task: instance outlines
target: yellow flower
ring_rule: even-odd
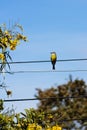
[[[16,46],[14,45],[10,45],[10,50],[15,50],[16,48]]]
[[[4,61],[5,59],[5,58],[4,54],[0,53],[0,60]]]
[[[7,37],[5,37],[1,39],[1,43],[6,47],[8,46],[8,41]]]
[[[19,40],[17,39],[13,39],[15,40],[10,40],[10,48],[11,50],[15,50],[17,45],[19,42]]]
[[[12,43],[13,45],[17,45],[18,41],[17,39],[14,39]]]
[[[22,40],[27,41],[27,37],[22,35],[19,33],[18,35],[17,33],[17,38],[18,40]]]
[[[3,43],[8,41],[7,37],[3,37],[1,40],[2,44]]]
[[[36,127],[35,123],[31,124],[28,124],[27,129],[25,130],[34,130],[35,126]]]
[[[52,130],[62,130],[62,128],[57,125],[58,126],[54,126],[53,125]]]
[[[27,129],[25,130],[42,130],[42,127],[38,125],[37,126],[34,122],[33,124],[28,124]]]
[[[6,35],[10,40],[12,37],[12,36],[9,31],[6,30],[4,33],[5,33],[5,37]]]

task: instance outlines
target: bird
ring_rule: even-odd
[[[55,70],[55,66],[57,58],[56,52],[51,52],[51,57],[50,57],[52,65],[52,69]]]

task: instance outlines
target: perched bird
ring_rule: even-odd
[[[52,65],[53,66],[52,69],[55,70],[55,66],[57,58],[57,56],[55,52],[51,52],[51,58],[50,56]]]

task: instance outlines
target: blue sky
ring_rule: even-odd
[[[23,26],[24,30],[24,34],[28,37],[29,41],[28,43],[23,43],[19,46],[18,46],[16,51],[10,53],[13,59],[13,61],[20,61],[41,60],[49,60],[50,58],[50,53],[51,51],[55,51],[59,60],[63,59],[78,58],[87,58],[87,4],[87,0],[60,0],[62,1],[56,0],[13,0],[15,1],[9,0],[1,0],[0,3],[0,24],[5,23],[6,23],[8,27],[10,20],[10,24],[17,23],[21,24]],[[7,74],[4,76],[6,77],[5,81],[8,88],[9,89],[13,91],[13,95],[9,99],[22,98],[33,98],[36,93],[35,87],[36,88],[40,88],[43,90],[52,86],[54,86],[62,84],[67,82],[71,73],[72,76],[74,80],[76,78],[83,79],[87,82],[86,76],[86,72],[75,72],[67,73],[69,72],[65,73],[31,73],[15,74],[11,75]],[[11,70],[13,71],[26,70],[51,70],[51,63],[43,63],[39,64],[27,64],[11,65]],[[56,70],[85,69],[87,69],[87,62],[81,62],[57,62],[56,66]],[[5,103],[5,108],[10,107],[13,105],[17,112],[23,111],[25,108],[36,107],[37,103],[36,101],[31,101],[27,102],[17,102]],[[4,91],[5,90],[1,90],[0,98],[7,99],[8,99],[6,95]]]

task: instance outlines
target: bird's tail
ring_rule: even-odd
[[[55,65],[53,63],[53,70],[55,70]]]

